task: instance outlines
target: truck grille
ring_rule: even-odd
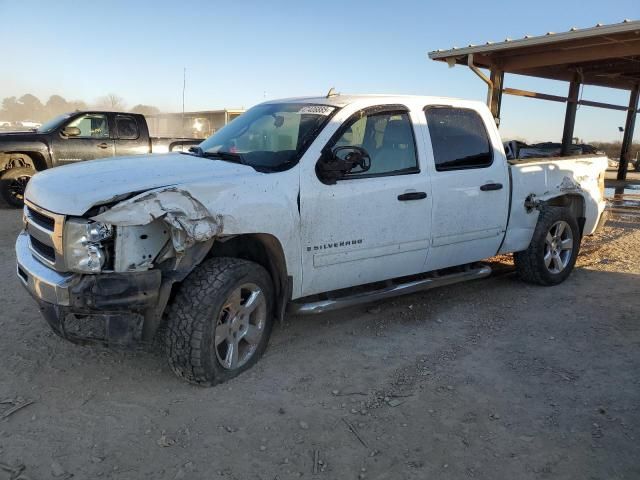
[[[30,207],[27,207],[28,215],[33,222],[52,232],[54,231],[55,225],[55,220],[37,211]]]
[[[55,251],[53,247],[45,244],[40,241],[36,238],[30,235],[30,240],[32,249],[41,256],[45,257],[50,263],[55,263],[56,258],[55,257]]]
[[[57,271],[65,271],[65,267],[63,255],[63,246],[62,239],[65,217],[61,215],[49,212],[25,200],[25,207],[24,214],[26,225],[26,229],[29,235],[31,250],[34,256]]]

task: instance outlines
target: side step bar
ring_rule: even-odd
[[[289,313],[302,315],[317,314],[379,300],[417,292],[456,283],[488,277],[492,272],[491,267],[487,265],[480,265],[476,264],[462,271],[439,276],[435,276],[422,279],[393,284],[380,288],[358,293],[332,297],[329,293],[328,298],[306,302],[302,299],[289,303],[288,309]]]

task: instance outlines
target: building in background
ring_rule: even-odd
[[[223,109],[219,110],[177,113],[165,113],[146,115],[146,117],[151,135],[160,137],[169,136],[175,136],[197,138],[204,138],[209,136],[243,113],[245,109]]]

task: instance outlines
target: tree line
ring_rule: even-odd
[[[14,96],[6,97],[2,100],[0,111],[0,121],[7,121],[11,122],[28,121],[43,122],[60,114],[80,110],[92,109],[122,111],[145,114],[154,114],[161,112],[156,106],[138,104],[129,109],[123,98],[115,94],[108,94],[99,98],[93,103],[89,104],[81,100],[68,100],[59,95],[52,95],[44,102],[32,94],[26,94],[19,97]]]
[[[592,142],[591,144],[595,147],[600,151],[604,152],[609,158],[617,160],[620,158],[621,146],[621,142]],[[630,149],[631,153],[631,157],[635,159],[637,154],[640,150],[640,144],[636,143],[633,143]]]

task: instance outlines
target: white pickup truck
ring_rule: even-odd
[[[330,95],[326,97],[270,101],[254,107],[189,152],[84,162],[37,173],[29,184],[25,195],[24,228],[16,243],[17,276],[38,302],[45,318],[58,335],[72,341],[127,345],[162,339],[172,370],[188,381],[206,386],[225,381],[253,365],[265,350],[274,321],[290,313],[313,313],[490,275],[491,269],[480,261],[500,253],[513,253],[522,280],[548,286],[564,281],[573,268],[583,235],[593,234],[603,217],[605,156],[589,156],[507,161],[496,124],[482,103],[437,97]]]

